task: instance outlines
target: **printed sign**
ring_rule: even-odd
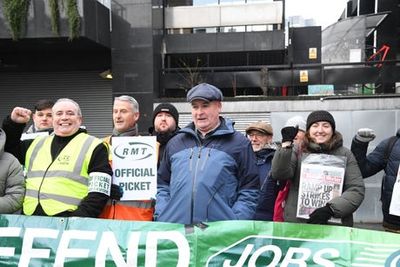
[[[323,85],[308,85],[308,95],[334,95],[334,85],[325,84]]]
[[[300,82],[308,82],[308,71],[306,70],[302,70],[299,72],[300,76]]]
[[[311,154],[302,161],[300,175],[299,190],[297,208],[297,217],[308,219],[310,214],[316,209],[325,206],[328,202],[334,198],[341,196],[342,192],[345,169],[344,167],[345,163],[341,160],[342,166],[332,166],[326,165],[327,161],[336,158],[340,163],[340,158],[335,156],[324,154]]]
[[[400,166],[399,166],[396,179],[393,190],[392,195],[391,201],[389,209],[389,213],[392,215],[400,216]]]
[[[113,183],[123,187],[124,193],[121,200],[146,200],[155,199],[157,187],[156,181],[157,175],[157,160],[156,137],[152,136],[145,137],[112,137],[112,157],[113,179]]]
[[[313,47],[314,48],[309,48],[309,59],[317,59],[317,48]]]

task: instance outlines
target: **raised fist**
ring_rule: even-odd
[[[11,120],[16,123],[25,123],[29,122],[30,118],[32,112],[28,109],[20,107],[15,107],[12,112],[11,115]]]
[[[358,141],[363,142],[369,142],[375,139],[376,135],[375,136],[374,130],[373,130],[369,128],[360,128],[357,132],[357,133],[355,137]]]
[[[282,140],[282,144],[283,143],[288,141],[293,142],[298,132],[298,126],[294,127],[292,126],[288,126],[281,129]]]

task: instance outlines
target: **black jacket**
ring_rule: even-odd
[[[3,121],[3,129],[8,137],[5,146],[5,150],[17,157],[21,164],[25,164],[25,156],[27,151],[33,140],[33,139],[21,141],[20,138],[25,127],[25,124],[14,123],[9,116]],[[77,210],[73,211],[67,211],[60,213],[54,216],[69,217],[75,216],[78,217],[98,217],[110,196],[100,193],[93,193],[88,194],[81,202]],[[108,162],[108,154],[106,146],[100,143],[95,149],[93,153],[89,164],[88,173],[95,172],[103,172],[112,175],[112,170]],[[54,160],[63,148],[78,134],[86,131],[83,129],[79,129],[74,135],[66,137],[55,136],[51,146],[52,159]],[[39,204],[32,215],[47,216],[39,203]]]
[[[382,170],[385,172],[382,182],[381,195],[383,218],[383,222],[390,228],[400,230],[400,216],[397,216],[389,214],[389,209],[392,197],[394,185],[396,181],[397,173],[400,163],[400,141],[398,140],[394,143],[390,151],[390,155],[386,155],[390,137],[380,142],[372,152],[367,155],[368,143],[366,142],[361,142],[354,138],[353,139],[351,149],[356,158],[364,179],[371,176]],[[400,138],[400,128],[396,134],[399,140]],[[388,156],[387,161],[385,161],[385,156]]]

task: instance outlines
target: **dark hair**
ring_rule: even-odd
[[[42,100],[37,101],[34,106],[34,112],[39,111],[46,109],[52,108],[54,104],[54,101],[46,99],[42,99]]]

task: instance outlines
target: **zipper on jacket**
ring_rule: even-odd
[[[194,172],[192,184],[192,188],[191,205],[191,223],[193,223],[194,213],[194,201],[196,193],[196,188],[195,186],[197,178],[197,173],[198,167],[200,160],[201,156],[202,146],[200,146],[198,152],[198,159],[196,162],[195,170]]]
[[[206,154],[206,158],[204,160],[200,170],[203,170],[210,155],[211,149],[212,148],[208,148],[208,150]]]
[[[194,150],[192,146],[189,158],[189,171],[193,170],[192,169],[192,164],[193,160],[192,160],[194,152]]]

